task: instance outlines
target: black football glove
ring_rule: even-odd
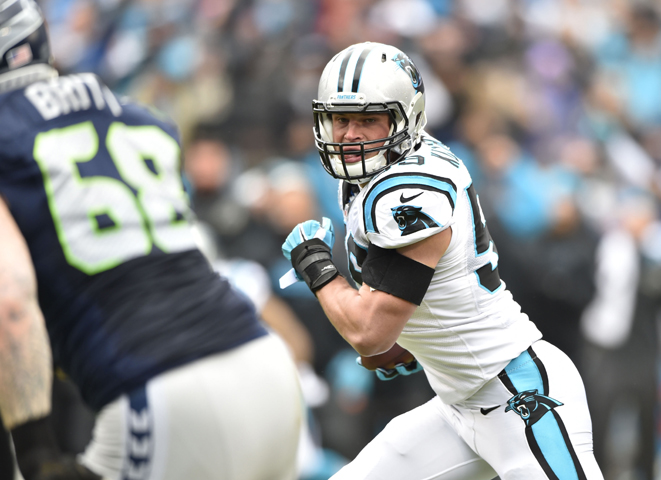
[[[334,241],[334,234],[332,222],[324,216],[322,224],[314,220],[309,220],[296,226],[289,235],[282,247],[283,254],[290,260],[298,278],[304,280],[310,289],[315,292],[340,274],[331,259],[331,252]]]
[[[102,477],[95,474],[79,463],[71,456],[63,456],[53,461],[48,461],[40,464],[38,470],[35,475],[29,478],[24,475],[25,480],[102,480]]]
[[[291,257],[292,266],[303,279],[311,290],[315,292],[322,287],[334,279],[339,273],[332,261],[330,248],[322,240],[316,239],[312,239],[303,242],[292,250]]]
[[[42,418],[27,422],[12,429],[11,433],[19,469],[25,480],[102,480],[102,478],[75,461],[73,457],[61,453],[55,440],[50,424],[50,415]]]

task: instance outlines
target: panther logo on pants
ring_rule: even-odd
[[[550,397],[540,394],[536,389],[521,392],[509,399],[505,412],[512,411],[516,413],[526,422],[526,426],[532,426],[543,417],[546,413],[559,406],[564,404]]]

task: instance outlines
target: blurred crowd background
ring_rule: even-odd
[[[199,224],[199,241],[217,268],[235,280],[255,300],[265,319],[288,340],[299,364],[310,412],[310,432],[301,464],[301,479],[325,478],[348,460],[394,416],[432,397],[423,374],[383,383],[355,364],[355,354],[326,320],[313,295],[301,284],[280,291],[277,279],[290,268],[279,251],[283,240],[297,223],[312,218],[331,217],[336,229],[335,263],[344,264],[342,219],[337,203],[337,183],[322,170],[313,143],[311,105],[323,67],[334,54],[353,43],[371,40],[395,45],[407,53],[421,70],[427,97],[428,132],[448,145],[471,171],[489,227],[499,250],[501,278],[546,337],[573,358],[583,376],[593,417],[595,452],[607,480],[661,480],[655,469],[661,425],[657,415],[659,400],[659,336],[657,326],[661,296],[661,226],[658,209],[661,196],[661,1],[613,0],[40,0],[48,19],[56,65],[62,73],[94,71],[116,92],[150,105],[179,124],[183,145],[183,169]],[[64,383],[55,386],[62,410],[62,442],[74,451],[86,442],[85,414],[69,406],[74,395]]]

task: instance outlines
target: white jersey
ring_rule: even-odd
[[[444,144],[424,133],[421,146],[403,160],[376,176],[357,193],[348,194],[349,185],[340,183],[340,197],[347,229],[346,242],[350,271],[358,285],[362,282],[361,269],[369,244],[388,249],[404,247],[434,235],[447,228],[452,228],[452,237],[449,247],[439,262],[424,299],[405,326],[397,342],[413,353],[423,367],[432,388],[446,404],[454,404],[468,398],[536,340],[541,339],[541,333],[522,311],[498,276],[498,254],[489,234],[469,172]]]

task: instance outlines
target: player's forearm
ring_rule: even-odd
[[[2,197],[0,197],[0,231],[3,235],[0,239],[0,412],[6,427],[10,429],[29,420],[42,417],[50,412],[50,401],[52,378],[51,353],[43,317],[38,305],[35,274],[27,246]]]
[[[50,412],[51,404],[50,400],[52,379],[51,355],[43,318],[36,301],[25,302],[23,298],[3,295],[0,298],[0,410],[5,426],[10,429],[29,420],[42,417]],[[4,286],[0,282],[0,290]]]
[[[318,297],[327,316],[341,335],[362,355],[375,355],[389,350],[395,342],[416,307],[411,301],[386,293],[386,289],[375,290],[363,283],[359,291],[352,288],[343,277],[339,276],[337,268],[333,263],[331,253],[334,236],[332,224],[329,218],[324,217],[322,224],[313,219],[297,225],[289,235],[282,248],[286,258],[290,259],[297,274]]]
[[[377,291],[371,291],[369,287],[365,285],[358,291],[351,287],[344,278],[338,277],[316,292],[318,298],[328,318],[345,340],[361,355],[374,355],[388,350],[396,341],[406,321],[413,312],[415,306],[404,306],[403,311],[400,299],[389,298],[384,301],[384,296],[391,297],[387,294]],[[392,300],[396,305],[389,305]]]

